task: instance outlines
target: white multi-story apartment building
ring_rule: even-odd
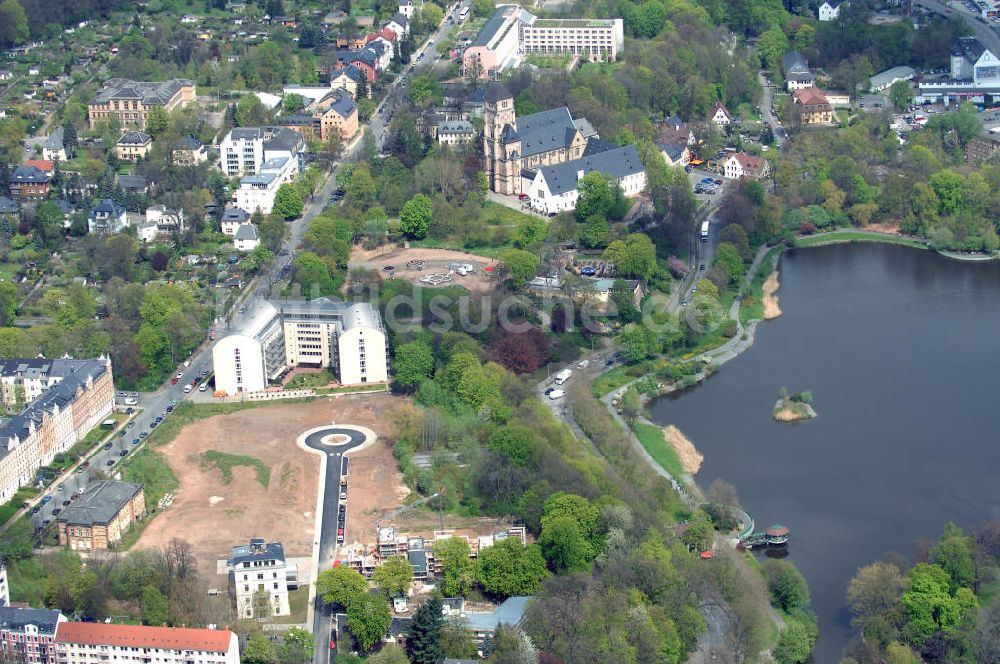
[[[288,157],[292,178],[303,167],[305,144],[301,135],[287,127],[268,126],[262,127],[233,128],[220,144],[220,157],[219,168],[229,177],[235,177],[260,174],[268,160],[284,157]]]
[[[259,210],[262,214],[268,214],[272,211],[276,193],[282,184],[291,182],[298,171],[297,160],[286,154],[267,158],[260,167],[258,174],[254,175],[247,175],[241,178],[239,187],[236,192],[236,206],[249,213]]]
[[[252,538],[248,545],[233,546],[232,557],[228,562],[230,594],[234,599],[238,616],[246,619],[290,615],[288,595],[288,576],[290,572],[294,575],[294,567],[290,570],[286,564],[283,545],[279,543],[266,543],[263,538]]]
[[[246,333],[223,337],[213,349],[213,357],[216,388],[231,394],[263,390],[269,381],[275,381],[286,371],[297,366],[335,369],[344,385],[387,381],[388,377],[386,335],[378,310],[368,303],[349,304],[334,298],[323,297],[312,300],[277,300],[259,303],[253,319],[245,326]]]
[[[57,453],[65,452],[111,414],[114,402],[114,389],[110,361],[104,358],[81,360],[30,358],[0,360],[0,393],[7,410],[18,413],[0,424],[0,503],[9,500],[19,487],[33,483],[39,467],[49,464]]]
[[[229,630],[198,629],[109,624],[90,622],[66,622],[59,625],[55,641],[58,664],[94,664],[100,662],[112,662],[120,664],[240,664],[237,635]]]

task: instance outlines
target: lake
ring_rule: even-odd
[[[677,425],[706,457],[697,480],[703,488],[719,477],[736,484],[743,504],[761,529],[777,521],[791,528],[788,557],[808,579],[821,633],[815,649],[816,662],[836,664],[852,632],[844,602],[846,586],[858,568],[893,551],[911,555],[915,541],[936,538],[949,520],[967,527],[1000,515],[1000,447],[995,441],[1000,424],[1000,263],[960,263],[929,252],[900,246],[863,243],[791,250],[780,261],[780,318],[759,324],[754,345],[704,383],[681,395],[662,398],[650,405],[656,423]],[[819,418],[794,425],[774,423],[770,413],[783,385],[793,392],[811,389]]]

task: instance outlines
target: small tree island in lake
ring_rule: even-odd
[[[780,392],[780,396],[774,407],[772,416],[778,422],[795,422],[814,418],[818,415],[811,405],[812,399],[812,391],[804,391],[789,395],[787,388],[782,387]]]

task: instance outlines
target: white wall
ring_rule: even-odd
[[[339,370],[341,382],[345,384],[352,384],[380,382],[388,380],[388,370],[386,362],[386,351],[385,336],[380,329],[366,327],[354,327],[342,333],[338,338]],[[364,352],[365,372],[361,373],[361,354],[359,348],[360,341],[364,340]]]
[[[225,390],[228,395],[236,394],[241,391],[248,392],[262,390],[266,387],[262,347],[260,343],[251,337],[245,335],[233,334],[224,337],[217,342],[213,350],[213,367],[215,374],[216,390]],[[240,365],[237,369],[237,357]]]

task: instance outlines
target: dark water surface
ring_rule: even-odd
[[[948,520],[968,527],[1000,514],[1000,264],[959,263],[924,251],[891,245],[856,244],[796,250],[786,253],[780,264],[780,318],[759,325],[754,346],[689,393],[657,401],[651,408],[655,422],[677,425],[706,457],[697,481],[704,487],[721,477],[737,485],[742,502],[761,528],[778,521],[791,528],[790,558],[808,579],[821,631],[815,654],[818,664],[836,664],[851,632],[844,602],[846,586],[858,568],[894,551],[909,555],[916,540],[937,537]],[[812,390],[818,419],[796,425],[778,424],[770,416],[781,386],[793,391]]]

